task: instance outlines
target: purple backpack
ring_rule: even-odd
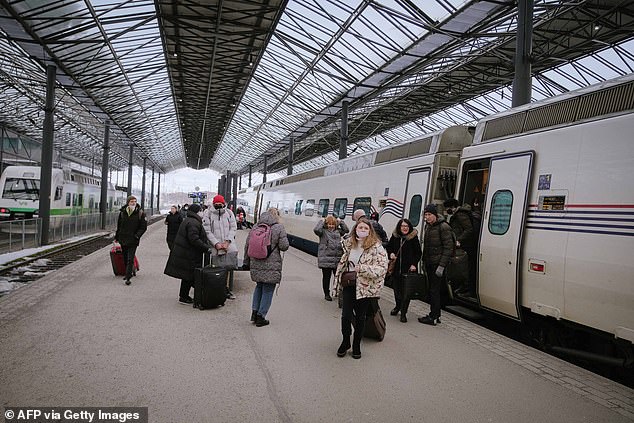
[[[266,259],[270,254],[271,234],[271,230],[269,225],[263,223],[259,223],[251,230],[250,235],[247,252],[249,257],[255,259]]]

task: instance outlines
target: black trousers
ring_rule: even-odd
[[[182,279],[181,282],[179,294],[179,297],[185,299],[189,297],[190,297],[189,294],[190,290],[194,285],[193,281],[189,281]]]
[[[431,308],[429,316],[433,319],[439,318],[441,314],[441,289],[443,285],[446,272],[443,273],[442,277],[436,276],[436,270],[439,265],[426,265],[425,267],[427,276],[429,283],[430,307]]]
[[[330,282],[332,274],[333,274],[335,269],[326,268],[322,268],[322,285],[323,291],[325,295],[329,295],[330,291]]]
[[[403,275],[395,272],[391,275],[393,287],[392,285],[394,293],[396,308],[401,311],[402,316],[406,315],[410,303],[410,299],[405,294]]]
[[[136,252],[137,246],[122,246],[122,251],[124,262],[126,265],[126,271],[125,278],[130,279],[134,272],[134,259]]]
[[[369,307],[371,298],[356,299],[356,287],[352,286],[343,289],[342,295],[343,299],[343,303],[341,321],[341,327],[342,335],[349,338],[352,333],[352,326],[354,320],[354,343],[359,344],[363,335],[367,311]]]

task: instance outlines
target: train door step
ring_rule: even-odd
[[[485,317],[482,313],[476,311],[469,308],[457,305],[449,305],[444,308],[453,313],[468,320],[474,321],[481,320]]]

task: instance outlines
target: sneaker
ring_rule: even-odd
[[[226,298],[228,299],[235,300],[236,298],[236,296],[230,291],[229,290],[226,294]]]
[[[332,297],[328,294],[325,294],[325,300],[328,301],[333,301]]]
[[[193,299],[190,297],[185,298],[179,297],[179,303],[184,304],[191,304],[193,303]]]
[[[423,317],[419,317],[418,320],[421,323],[429,325],[434,326],[436,325],[435,320],[429,316],[425,316]]]

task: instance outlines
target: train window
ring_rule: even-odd
[[[492,198],[489,223],[488,227],[491,234],[498,235],[503,235],[508,231],[510,224],[513,201],[513,195],[511,191],[507,190],[500,190],[495,192]]]
[[[337,198],[339,199],[335,199],[334,204],[333,215],[343,220],[346,216],[347,203],[347,199],[345,198]]]
[[[71,193],[66,193],[66,206],[71,206]]]
[[[83,194],[78,194],[78,205],[79,207],[83,207]]]
[[[371,198],[369,197],[358,197],[354,199],[353,208],[353,214],[357,209],[361,209],[364,210],[366,216],[369,216],[371,213]]]
[[[321,199],[319,200],[318,209],[318,215],[321,217],[325,217],[328,215],[329,199]]]
[[[63,186],[57,186],[56,189],[54,200],[59,200],[62,198],[63,192]]]
[[[314,212],[315,200],[313,199],[306,201],[305,214],[307,216],[313,216]]]
[[[94,195],[90,195],[89,198],[89,209],[94,209],[95,207],[95,200]]]
[[[35,179],[7,178],[5,182],[2,198],[18,200],[39,200],[39,195],[40,181]]]
[[[74,194],[72,196],[72,204],[75,208],[77,205],[77,196],[78,195]]]
[[[408,218],[411,222],[413,227],[417,227],[420,221],[422,205],[423,201],[421,195],[417,194],[412,197],[410,201],[410,205]]]
[[[295,205],[294,214],[297,215],[301,215],[302,213],[302,206],[303,200],[297,200]]]

